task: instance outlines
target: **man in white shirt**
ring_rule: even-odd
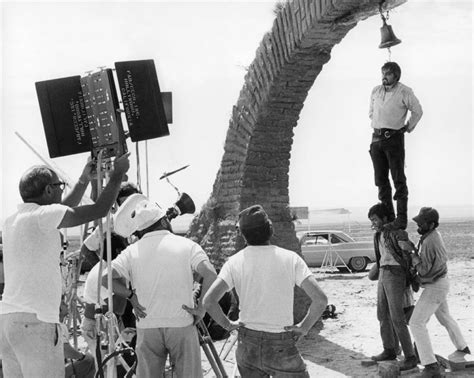
[[[115,232],[126,238],[134,232],[141,239],[125,249],[112,263],[114,283],[114,294],[129,298],[133,306],[137,320],[137,376],[145,378],[164,375],[167,354],[174,365],[175,372],[178,378],[202,377],[200,349],[195,320],[183,307],[193,308],[193,271],[203,277],[202,297],[216,278],[216,273],[207,256],[200,246],[191,240],[173,234],[165,211],[141,194],[134,194],[127,199],[118,210],[114,217]],[[116,278],[125,278],[131,282],[133,290],[129,289]],[[198,318],[202,318],[204,311],[198,303]],[[103,278],[103,283],[107,283],[107,274]]]
[[[231,257],[223,266],[217,279],[204,297],[204,306],[217,323],[229,330],[240,328],[236,356],[239,370],[242,377],[253,376],[266,377],[277,376],[309,377],[304,361],[295,346],[296,340],[300,337],[306,335],[322,314],[327,304],[327,297],[318,285],[315,278],[301,257],[294,252],[269,244],[273,229],[272,224],[263,208],[259,205],[254,205],[242,211],[239,215],[238,227],[248,246]],[[226,317],[218,304],[219,299],[228,291],[235,288],[239,297],[240,319],[233,322]],[[312,302],[304,319],[299,324],[294,324],[293,313],[294,285],[300,286],[310,298]]]
[[[83,206],[78,205],[90,180],[93,163],[87,164],[78,182],[66,197],[62,199],[64,183],[60,181],[57,174],[46,166],[34,166],[21,177],[19,188],[24,203],[19,205],[18,212],[7,218],[3,230],[5,278],[5,289],[2,302],[0,302],[0,354],[2,358],[4,375],[8,377],[64,377],[64,361],[63,346],[59,337],[59,311],[62,285],[60,270],[60,258],[61,246],[59,229],[73,227],[105,216],[116,198],[123,176],[129,167],[128,153],[114,160],[114,168],[110,175],[110,180],[95,204]]]
[[[408,189],[404,170],[405,160],[404,132],[411,133],[417,125],[423,114],[422,108],[412,89],[399,82],[401,74],[401,70],[398,64],[394,62],[387,62],[382,67],[382,85],[376,86],[371,93],[369,116],[373,130],[372,141],[370,147],[370,155],[373,163],[375,184],[378,188],[378,199],[387,206],[390,211],[389,223],[384,227],[395,229],[407,229],[407,215]],[[395,189],[394,199],[397,203],[397,214],[396,219],[392,199],[392,189],[389,178],[390,172]],[[411,114],[407,121],[408,110]]]
[[[98,297],[99,262],[99,258],[101,241],[101,235],[99,227],[96,227],[92,233],[85,239],[81,248],[81,253],[92,267],[86,279],[83,296],[84,302],[84,314],[81,325],[83,336],[89,347],[95,356],[97,336],[96,328],[95,309]],[[128,305],[127,299],[117,296],[113,296],[113,311],[117,318],[120,329],[129,327],[136,328],[135,318],[132,312],[131,305]],[[115,233],[111,221],[111,250],[113,259],[123,250],[129,245],[128,240]],[[122,182],[116,201],[117,208],[132,194],[140,193],[138,187],[130,182]],[[106,302],[108,294],[106,288],[102,286],[100,298],[103,313],[107,312]],[[107,266],[106,264],[107,256],[106,249],[107,238],[103,237],[103,256],[102,269],[106,270]]]

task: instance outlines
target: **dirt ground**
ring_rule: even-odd
[[[314,269],[318,282],[329,298],[329,303],[336,306],[337,318],[320,321],[304,339],[298,342],[300,351],[307,364],[310,377],[379,377],[377,366],[363,367],[360,362],[382,351],[378,322],[376,316],[376,283],[367,279],[368,271],[357,274],[320,272]],[[449,274],[451,285],[449,300],[451,314],[458,322],[471,349],[474,349],[473,283],[474,267],[474,259],[454,259],[449,262]],[[455,350],[445,330],[433,316],[428,325],[433,345],[436,353],[447,355]],[[223,361],[226,370],[230,377],[234,369],[234,346],[228,357]],[[474,376],[474,370],[467,372],[452,372],[448,376],[463,377]],[[206,378],[215,376],[204,357],[203,365],[206,370]],[[229,346],[229,341],[224,347],[224,342],[216,342],[215,346],[217,353]],[[410,373],[406,377],[415,377],[420,374]]]

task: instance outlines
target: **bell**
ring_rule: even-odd
[[[388,48],[396,45],[401,43],[401,40],[397,38],[393,32],[392,27],[386,23],[385,19],[383,19],[383,25],[380,30],[381,30],[381,42],[379,46],[379,48]]]

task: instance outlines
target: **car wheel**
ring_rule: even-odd
[[[359,272],[364,271],[367,266],[367,262],[366,258],[361,256],[356,256],[358,257],[352,257],[350,260],[348,265],[351,270],[354,271]]]

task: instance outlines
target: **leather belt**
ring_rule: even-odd
[[[290,339],[294,339],[294,334],[290,332],[284,332],[274,333],[254,330],[243,327],[240,327],[238,331],[239,335],[256,338],[260,339],[283,340]]]
[[[376,137],[382,137],[386,139],[388,139],[392,137],[393,135],[398,134],[402,134],[406,131],[405,128],[399,129],[399,130],[384,128],[380,128],[382,129],[373,129],[373,136]]]

